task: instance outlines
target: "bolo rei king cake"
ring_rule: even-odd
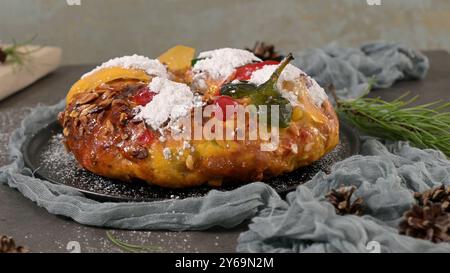
[[[225,183],[246,183],[261,180],[289,172],[318,160],[333,149],[339,143],[339,122],[326,94],[316,81],[290,63],[293,58],[290,54],[281,61],[263,61],[247,50],[224,48],[202,52],[195,57],[195,49],[183,46],[175,46],[156,59],[136,55],[117,58],[108,61],[82,76],[71,88],[66,97],[66,109],[59,114],[59,121],[63,128],[65,145],[82,167],[96,174],[124,181],[141,180],[153,185],[171,188],[191,187],[206,184],[217,187]]]

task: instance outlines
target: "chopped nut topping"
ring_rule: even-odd
[[[192,156],[193,155],[188,155],[188,156],[185,163],[186,163],[186,167],[190,170],[193,170],[194,168],[194,160]]]
[[[83,126],[79,126],[78,129],[78,133],[81,137],[83,135],[85,130]]]
[[[133,157],[137,159],[144,159],[148,157],[148,153],[147,149],[139,145],[134,145],[136,146],[132,146],[126,149],[126,152],[130,154]]]
[[[120,114],[120,120],[119,118],[120,123],[125,124],[128,118],[127,114],[123,112]]]
[[[63,135],[67,137],[69,134],[69,129],[68,128],[64,128],[63,133]]]
[[[114,131],[114,127],[110,120],[107,120],[105,124],[106,128],[108,132],[113,133]]]
[[[81,116],[79,119],[79,120],[82,124],[84,127],[88,122],[88,120],[86,116]]]
[[[91,110],[93,110],[96,106],[93,104],[90,105],[83,110],[81,111],[80,116],[84,116],[90,114]]]
[[[95,93],[85,93],[77,100],[77,104],[80,105],[88,103],[93,101],[99,97],[99,94]]]
[[[112,102],[112,106],[121,105],[128,105],[128,104],[125,100],[121,99],[114,99]]]
[[[102,108],[106,108],[110,106],[113,100],[111,99],[108,99],[104,100],[98,104],[98,107],[104,109]]]
[[[75,111],[73,111],[68,115],[73,118],[77,118],[79,116],[79,112],[78,112],[74,110]]]

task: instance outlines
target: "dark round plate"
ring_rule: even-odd
[[[151,186],[141,182],[126,183],[97,175],[80,168],[73,156],[65,150],[62,140],[62,128],[56,120],[40,130],[24,144],[23,151],[25,164],[33,171],[36,176],[54,183],[67,185],[85,194],[87,197],[101,201],[151,201],[203,196],[213,188],[206,186],[183,189],[167,189],[156,186]],[[288,192],[295,189],[299,185],[309,180],[320,171],[329,172],[333,164],[359,152],[359,136],[353,128],[342,122],[340,128],[340,143],[334,150],[315,163],[280,176],[263,181],[274,188],[283,196]],[[232,184],[215,189],[222,190],[231,190],[241,186],[237,184]]]

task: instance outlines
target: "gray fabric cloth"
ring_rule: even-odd
[[[369,252],[371,243],[379,244],[381,252],[450,252],[450,244],[446,243],[437,244],[427,241],[399,235],[397,228],[403,214],[414,203],[413,191],[422,191],[441,184],[450,184],[450,161],[440,152],[433,150],[422,150],[411,147],[405,142],[389,142],[384,145],[374,138],[365,138],[362,143],[361,155],[351,157],[334,165],[330,176],[320,172],[310,181],[298,187],[296,191],[288,194],[286,204],[270,205],[251,221],[248,231],[241,234],[237,250],[241,252]],[[362,197],[365,202],[364,216],[360,217],[351,215],[341,216],[336,214],[334,208],[323,196],[333,188],[337,188],[341,185],[353,185],[357,187],[353,198]]]
[[[429,67],[429,63],[427,57],[415,50],[399,44],[388,43],[384,42],[373,42],[363,45],[358,48],[342,48],[334,44],[321,48],[308,49],[294,54],[295,60],[292,62],[299,67],[316,80],[321,86],[326,87],[333,84],[339,97],[343,99],[357,98],[365,95],[369,88],[369,83],[372,83],[372,88],[386,88],[391,86],[395,81],[411,79],[423,79],[426,75]]]
[[[311,252],[366,251],[366,243],[371,240],[379,241],[383,251],[450,251],[447,244],[435,244],[398,235],[395,228],[401,215],[413,203],[411,190],[424,190],[437,183],[449,182],[450,163],[439,151],[414,149],[404,142],[383,144],[375,139],[368,138],[363,141],[363,155],[354,156],[335,165],[332,174],[319,173],[309,182],[288,195],[287,201],[283,201],[272,188],[263,183],[251,183],[228,193],[214,190],[204,197],[156,202],[124,203],[103,203],[90,200],[75,190],[65,186],[57,185],[32,177],[31,170],[25,169],[21,149],[25,141],[46,124],[55,119],[57,113],[64,108],[64,100],[57,105],[48,107],[42,106],[33,110],[11,137],[9,147],[12,160],[11,164],[0,168],[0,183],[5,183],[53,214],[67,216],[82,224],[105,227],[131,229],[203,230],[215,226],[229,228],[237,225],[248,219],[254,218],[249,231],[242,234],[239,240],[238,251],[252,252],[273,251],[307,251]],[[332,207],[323,201],[323,196],[329,189],[342,183],[355,185],[359,188],[355,195],[364,197],[369,205],[368,215],[363,217],[345,216],[336,216]],[[333,79],[344,83],[350,72],[345,72],[340,79],[336,73]],[[404,58],[395,58],[398,67],[404,67]],[[378,54],[392,54],[390,50],[380,50]],[[384,78],[385,85],[392,84],[393,79]],[[401,69],[408,77],[415,74]],[[327,57],[323,62],[332,63]],[[362,71],[365,66],[361,65],[358,69]],[[385,71],[379,75],[389,75]],[[390,68],[396,66],[389,62]],[[413,65],[410,70],[416,71]],[[380,47],[374,44],[374,48]]]

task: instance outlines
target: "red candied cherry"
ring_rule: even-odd
[[[242,66],[236,69],[235,77],[234,80],[238,80],[242,81],[249,80],[251,77],[254,71],[262,69],[264,66],[269,65],[277,65],[280,63],[276,61],[264,61],[262,62],[254,63]]]
[[[133,101],[139,105],[144,106],[153,100],[153,98],[156,93],[152,92],[148,87],[144,87],[140,89],[139,89],[135,95],[133,97]]]
[[[228,119],[232,114],[233,116],[233,112],[228,113],[227,110],[226,111],[228,105],[233,106],[237,106],[239,103],[235,100],[232,98],[228,96],[221,96],[217,98],[214,103],[219,110],[219,107],[222,113],[222,120],[224,121]]]
[[[137,141],[140,144],[147,144],[152,142],[155,138],[156,137],[154,133],[148,129],[146,130],[138,136]]]

